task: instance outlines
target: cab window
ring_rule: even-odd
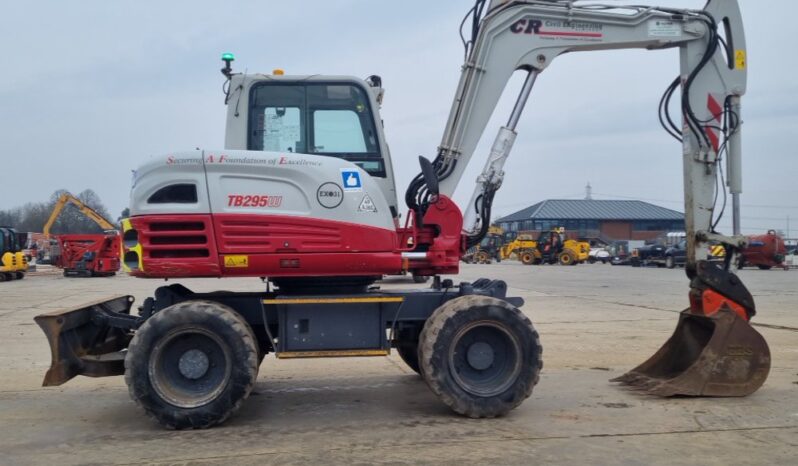
[[[250,98],[248,149],[253,150],[311,154],[337,157],[353,162],[374,176],[385,177],[385,169],[379,147],[379,141],[367,91],[360,86],[348,83],[264,82],[253,85]]]

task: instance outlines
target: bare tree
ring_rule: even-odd
[[[5,210],[0,210],[0,225],[12,226],[21,232],[41,232],[45,224],[49,218],[60,196],[68,191],[60,189],[53,192],[48,202],[34,203],[28,203],[23,206]],[[102,228],[84,215],[73,204],[67,204],[51,229],[51,233],[102,233]],[[99,213],[104,217],[108,219],[110,215],[98,195],[92,189],[86,189],[76,196],[79,200]]]

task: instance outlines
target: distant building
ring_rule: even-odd
[[[583,238],[595,238],[607,241],[616,240],[649,240],[671,231],[681,231],[685,229],[683,213],[641,201],[633,200],[595,200],[591,199],[573,200],[554,200],[543,201],[494,221],[513,237],[519,232],[535,232],[547,230],[557,227],[565,227],[571,236],[577,236]]]

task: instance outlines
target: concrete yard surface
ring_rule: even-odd
[[[465,265],[456,280],[472,281],[483,276],[507,281],[511,294],[525,298],[524,310],[542,337],[544,369],[532,397],[505,417],[478,421],[452,414],[394,352],[390,357],[335,359],[278,360],[269,355],[262,364],[255,390],[239,412],[220,427],[198,431],[168,431],[150,419],[132,402],[122,377],[95,379],[78,377],[59,387],[41,388],[42,378],[51,361],[46,338],[33,321],[34,316],[115,295],[133,294],[139,303],[165,282],[124,277],[82,279],[41,272],[0,286],[0,464],[426,464],[718,464],[796,464],[798,456],[798,271],[746,270],[738,272],[756,299],[758,312],[753,322],[769,343],[773,357],[770,377],[759,391],[745,398],[658,398],[623,389],[607,381],[647,359],[670,335],[687,300],[688,282],[682,269],[635,268],[597,264],[573,266],[527,266],[510,261],[488,265]],[[179,281],[195,291],[258,291],[264,286],[259,279],[194,279]],[[390,278],[381,285],[386,288],[419,287],[404,278]]]

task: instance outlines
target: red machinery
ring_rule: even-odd
[[[80,276],[85,277],[114,275],[120,269],[120,259],[121,243],[119,234],[114,224],[105,218],[99,213],[69,193],[64,193],[59,197],[51,214],[43,229],[43,238],[54,238],[58,245],[56,250],[50,249],[51,262],[58,267],[63,269],[64,276]],[[99,225],[106,232],[95,234],[63,234],[51,236],[50,231],[56,220],[69,202],[78,208],[81,213]]]
[[[55,265],[63,269],[64,276],[112,276],[120,269],[119,253],[120,249],[120,236],[116,233],[107,233],[105,234],[65,234],[57,236],[60,252]]]
[[[763,270],[767,270],[773,267],[786,267],[784,264],[786,253],[786,248],[783,238],[773,230],[769,230],[765,235],[754,235],[748,237],[748,245],[742,250],[741,255],[738,261],[738,268],[742,268],[746,266],[755,266]]]

